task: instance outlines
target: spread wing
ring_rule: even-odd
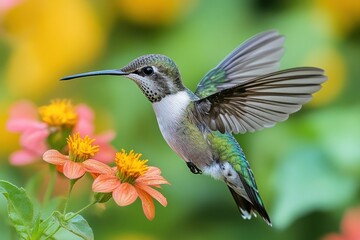
[[[226,57],[220,64],[205,75],[198,85],[195,94],[200,98],[205,97],[224,89],[232,87],[253,78],[278,70],[279,61],[283,53],[283,49],[284,37],[276,31],[269,31],[257,35],[243,43]]]
[[[212,130],[217,130],[223,133],[228,132],[238,133],[253,132],[264,128],[271,127],[278,122],[285,121],[291,113],[298,111],[302,106],[312,98],[312,94],[319,90],[323,82],[327,79],[322,69],[310,67],[303,67],[279,71],[258,77],[241,83],[234,87],[222,90],[202,99],[195,101],[195,106],[194,110],[196,118],[207,125]]]

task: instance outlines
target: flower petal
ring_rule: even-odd
[[[43,160],[49,163],[56,165],[64,165],[65,162],[69,161],[69,160],[68,156],[66,156],[60,153],[59,151],[55,150],[52,150],[54,149],[46,151],[43,155]]]
[[[140,182],[136,182],[135,185],[135,187],[144,191],[149,194],[152,198],[156,199],[162,206],[166,207],[167,205],[167,200],[161,193],[154,189],[148,186],[147,185]]]
[[[92,109],[88,106],[85,104],[80,104],[76,106],[76,111],[79,116],[82,120],[93,121],[94,119],[94,113]]]
[[[10,156],[10,163],[13,165],[24,165],[29,164],[40,158],[41,157],[37,154],[31,151],[24,149],[12,153]]]
[[[65,162],[63,166],[63,173],[67,178],[72,179],[77,179],[81,177],[85,174],[85,170],[82,164],[83,163],[75,162],[69,160]]]
[[[101,150],[93,156],[94,158],[99,160],[100,161],[104,163],[109,163],[113,162],[115,157],[114,157],[116,153],[116,149],[109,144],[106,146],[107,145],[102,145],[96,144],[96,142],[93,143],[96,145],[98,145]]]
[[[63,165],[56,165],[56,169],[58,172],[63,173]]]
[[[76,107],[76,111],[78,114],[78,121],[74,128],[73,133],[75,133],[79,132],[81,134],[79,135],[83,137],[86,135],[92,135],[94,131],[94,122],[93,124],[94,115],[93,111],[88,106],[84,104],[81,104]]]
[[[115,136],[115,132],[113,131],[109,131],[107,132],[99,135],[95,135],[94,138],[96,139],[94,143],[96,145],[98,145],[101,150],[96,154],[95,154],[94,158],[95,158],[102,162],[107,163],[114,161],[116,150],[110,143],[110,142]]]
[[[155,207],[152,199],[150,195],[144,191],[138,188],[136,188],[138,195],[142,202],[142,207],[145,215],[148,219],[149,220],[153,220],[153,219],[155,216]]]
[[[99,134],[94,137],[97,140],[94,143],[99,145],[110,142],[111,141],[114,139],[116,134],[115,131],[109,130],[109,131]]]
[[[103,175],[99,175],[94,181],[92,186],[92,190],[95,192],[103,192],[107,193],[108,192],[112,192],[120,185],[120,181],[119,180],[116,176],[112,175],[105,174]]]
[[[359,229],[360,223],[360,208],[353,208],[348,210],[347,210],[343,218],[341,226],[342,228],[343,233],[347,236],[347,239],[360,239],[360,227]]]
[[[137,192],[134,187],[134,186],[128,183],[123,183],[113,191],[113,198],[116,203],[120,206],[126,206],[131,204],[136,200],[138,196]]]
[[[33,149],[35,153],[36,152],[41,155],[41,154],[48,149],[46,142],[46,138],[49,136],[49,132],[47,128],[41,128],[32,130],[28,131],[25,131],[22,135],[20,140],[20,144],[25,147],[29,149]]]
[[[162,184],[170,184],[167,180],[160,175],[161,173],[160,169],[156,167],[150,166],[147,172],[143,175],[138,178],[137,181],[142,182],[147,185],[154,186],[156,186]]]
[[[107,174],[112,175],[113,173],[113,171],[111,167],[101,162],[94,159],[89,159],[83,162],[83,164],[84,168],[87,172],[99,174]]]
[[[23,132],[29,130],[41,128],[46,128],[47,126],[46,124],[38,121],[37,120],[20,118],[12,118],[14,119],[9,119],[6,126],[6,129],[11,132]]]
[[[159,175],[161,174],[161,170],[158,168],[153,166],[149,166],[149,168],[146,174],[151,175]]]
[[[138,177],[137,182],[141,182],[147,185],[152,186],[157,186],[161,184],[170,184],[166,179],[161,176],[148,176],[145,175]]]
[[[10,111],[9,113],[10,117],[7,123],[7,130],[13,132],[24,132],[24,131],[36,129],[41,128],[46,128],[47,126],[46,124],[41,122],[37,120],[38,113],[36,107],[32,102],[23,100],[16,103],[12,106],[11,105]]]
[[[10,107],[10,112],[9,114],[11,118],[16,118],[31,119],[35,120],[36,119],[38,115],[37,108],[32,102],[25,100],[21,100],[17,102]]]

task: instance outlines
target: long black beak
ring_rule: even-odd
[[[129,74],[120,70],[114,69],[116,70],[107,70],[95,71],[83,73],[72,75],[61,78],[61,80],[69,80],[77,78],[92,76],[103,75],[127,75]]]

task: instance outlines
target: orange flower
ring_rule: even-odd
[[[322,238],[324,240],[355,240],[360,239],[360,228],[359,230],[360,222],[360,208],[354,208],[346,211],[341,223],[341,227],[342,233],[340,234],[335,233],[331,233],[327,235]]]
[[[94,169],[101,169],[98,171],[106,171],[107,169],[98,161],[90,158],[96,154],[99,150],[99,147],[92,144],[95,140],[90,138],[87,135],[83,138],[80,137],[79,133],[69,136],[67,141],[69,150],[69,156],[61,154],[58,150],[50,150],[46,151],[43,155],[43,159],[47,162],[56,165],[59,170],[69,179],[77,179],[83,176],[86,172],[85,167],[88,167]]]
[[[86,166],[87,171],[99,174],[99,175],[94,181],[92,186],[93,192],[112,193],[113,200],[120,206],[126,206],[132,204],[138,197],[142,200],[142,205],[145,216],[150,220],[154,219],[155,213],[155,207],[152,198],[156,199],[161,205],[166,206],[167,202],[166,198],[159,192],[151,187],[160,187],[160,184],[169,184],[169,182],[161,176],[161,172],[159,168],[146,165],[147,160],[140,160],[141,154],[136,154],[132,151],[128,154],[123,150],[120,152],[116,153],[116,158],[115,160],[116,166],[112,168],[104,164],[101,168],[96,168],[96,166]]]

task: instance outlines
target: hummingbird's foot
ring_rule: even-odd
[[[190,162],[186,162],[187,165],[191,172],[195,174],[202,174],[202,172],[194,163]]]

